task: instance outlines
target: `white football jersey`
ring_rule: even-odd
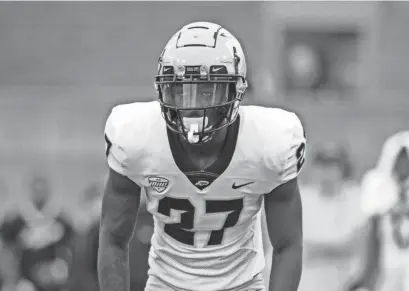
[[[392,175],[392,170],[396,160],[398,153],[403,146],[409,149],[409,132],[401,132],[390,137],[385,143],[376,168],[367,172],[362,180],[362,208],[368,218],[377,215],[381,217],[381,270],[382,274],[378,290],[385,291],[393,290],[400,291],[409,291],[409,204],[402,201],[400,197],[403,195],[409,198],[409,185],[406,187],[398,184]]]
[[[260,221],[260,212],[264,194],[268,193],[278,186],[296,177],[303,165],[306,141],[301,123],[295,114],[279,109],[273,109],[254,106],[241,106],[240,111],[240,124],[237,142],[233,156],[227,168],[219,177],[206,187],[206,181],[197,181],[195,186],[178,167],[172,154],[168,139],[166,125],[161,115],[161,110],[158,102],[124,104],[115,107],[108,119],[105,131],[107,144],[108,165],[117,172],[128,177],[145,190],[147,208],[154,218],[154,231],[149,259],[149,275],[158,277],[171,286],[182,289],[195,290],[223,290],[238,286],[249,281],[264,268],[264,261]]]

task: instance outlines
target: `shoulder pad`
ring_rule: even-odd
[[[282,121],[283,122],[281,134],[281,150],[277,151],[280,155],[278,158],[280,169],[279,184],[282,184],[297,177],[304,165],[306,152],[306,135],[302,124],[298,116],[294,113],[284,111]],[[273,143],[274,139],[269,141]]]
[[[282,109],[257,107],[255,106],[249,111],[254,111],[253,115],[257,122],[256,126],[258,133],[262,138],[263,142],[263,160],[268,171],[273,172],[270,177],[277,177],[276,181],[272,189],[291,180],[298,176],[304,164],[306,151],[306,137],[302,123],[296,114]]]
[[[155,116],[155,111],[158,111],[160,117],[160,109],[156,107],[155,102],[148,102],[144,103],[134,103],[117,106],[113,108],[111,113],[108,118],[105,127],[105,151],[108,163],[109,166],[115,171],[122,175],[127,176],[131,158],[134,160],[143,155],[144,146],[148,137],[152,124],[152,120]]]
[[[386,175],[382,172],[375,170],[371,170],[365,174],[362,180],[361,185],[361,189],[362,193],[361,198],[361,204],[362,210],[366,216],[370,217],[376,215],[380,215],[384,214],[392,208],[397,202],[399,194],[398,186],[396,182],[388,175]]]

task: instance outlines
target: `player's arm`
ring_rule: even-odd
[[[269,291],[296,291],[298,287],[302,269],[302,210],[300,194],[297,181],[297,177],[279,186],[270,193],[265,196],[265,206],[267,227],[271,243],[273,247],[273,256],[272,263],[269,286]]]
[[[301,275],[302,267],[302,239],[303,235],[302,230],[302,209],[300,193],[297,180],[297,177],[303,166],[305,159],[306,137],[302,124],[296,115],[292,114],[284,121],[286,125],[283,132],[280,134],[279,147],[277,147],[277,138],[271,143],[276,145],[266,154],[271,157],[270,169],[276,169],[272,172],[272,175],[278,171],[278,175],[270,193],[266,194],[264,199],[266,216],[266,220],[269,236],[273,249],[273,254],[269,285],[269,291],[297,291]]]
[[[377,279],[379,272],[381,253],[380,216],[378,215],[373,215],[368,222],[369,226],[369,231],[366,242],[366,245],[364,249],[363,265],[363,269],[359,276],[353,282],[348,289],[348,291],[363,290],[375,290]]]
[[[128,178],[118,173],[111,169],[106,184],[102,207],[101,221],[99,241],[98,260],[98,274],[101,291],[130,291],[129,255],[129,244],[133,234],[140,198],[141,188]]]
[[[273,251],[271,243],[269,238],[269,234],[267,226],[266,218],[266,214],[264,208],[264,202],[263,205],[263,209],[261,212],[261,225],[262,233],[263,249],[265,260],[265,266],[263,271],[263,275],[265,282],[266,290],[269,290],[269,279],[271,272],[272,259]]]
[[[129,133],[124,130],[123,121],[121,112],[114,108],[106,123],[105,130],[105,140],[107,161],[110,169],[103,198],[99,239],[98,260],[98,279],[101,291],[130,291],[129,252],[129,244],[132,237],[136,222],[137,212],[140,204],[141,188],[129,178],[129,164],[130,158],[127,152],[127,148],[125,140]]]

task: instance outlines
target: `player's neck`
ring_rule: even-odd
[[[325,182],[320,184],[320,190],[323,196],[328,198],[332,198],[337,197],[339,196],[342,190],[343,186],[343,182],[341,181],[333,181],[330,183],[325,183]]]

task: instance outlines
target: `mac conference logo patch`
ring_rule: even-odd
[[[169,180],[165,178],[161,177],[149,177],[148,180],[150,187],[151,187],[159,193],[161,193],[167,189],[169,185]]]

